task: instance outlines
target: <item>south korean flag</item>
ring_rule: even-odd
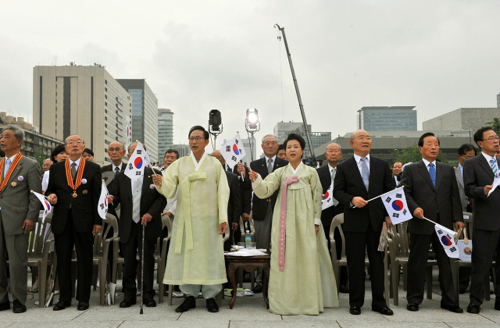
[[[227,165],[232,169],[234,169],[234,166],[238,164],[243,158],[246,154],[239,134],[236,134],[233,138],[228,141],[224,140],[220,149],[219,150],[225,160]]]
[[[413,218],[411,212],[409,211],[403,187],[395,189],[391,192],[384,195],[382,198],[383,203],[393,224],[398,224],[409,220]]]

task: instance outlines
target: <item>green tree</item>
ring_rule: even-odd
[[[490,125],[497,134],[499,134],[500,132],[500,118],[496,117],[491,121],[484,124]]]
[[[420,152],[417,146],[410,146],[410,147],[400,150],[395,151],[394,162],[401,162],[404,164],[410,162],[415,162],[420,161],[422,157]],[[440,151],[438,156],[438,160],[444,163],[448,163],[448,160],[445,154],[443,154],[440,149]]]

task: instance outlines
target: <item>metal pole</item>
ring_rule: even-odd
[[[312,144],[305,114],[304,110],[297,81],[288,45],[284,29],[284,27],[281,27],[277,24],[274,25],[281,31],[283,38],[284,42],[291,71],[297,96],[303,122],[306,134],[306,136],[310,150],[312,159],[315,159],[314,150]]]

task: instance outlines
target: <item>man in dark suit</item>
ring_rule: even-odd
[[[97,164],[83,160],[82,154],[85,147],[83,139],[79,136],[73,135],[67,138],[65,149],[69,156],[65,161],[53,164],[50,169],[50,177],[46,194],[50,203],[54,206],[52,221],[52,231],[55,237],[55,247],[58,263],[57,267],[60,289],[60,301],[53,307],[54,311],[62,310],[71,305],[71,262],[73,247],[76,246],[77,260],[77,291],[76,298],[79,302],[78,309],[82,311],[88,309],[90,296],[91,282],[93,270],[93,233],[99,233],[102,228],[102,220],[97,211],[98,202],[101,191],[101,168]]]
[[[225,169],[226,176],[230,190],[230,195],[228,205],[228,225],[230,228],[230,237],[224,244],[224,250],[229,251],[233,242],[237,243],[240,239],[241,233],[239,227],[239,223],[240,217],[242,213],[241,206],[241,192],[239,183],[237,175]],[[226,163],[220,151],[215,149],[210,155],[218,159],[221,163],[223,167],[226,167]]]
[[[458,294],[453,284],[450,260],[446,254],[437,235],[433,224],[424,219],[424,216],[431,220],[453,231],[453,224],[458,230],[464,227],[462,212],[458,188],[453,167],[437,161],[440,143],[433,133],[424,133],[417,142],[423,160],[407,166],[403,172],[402,182],[406,196],[408,207],[414,218],[408,222],[408,230],[410,234],[410,254],[408,264],[407,310],[412,311],[418,311],[424,295],[425,275],[430,244],[432,243],[439,269],[439,277],[442,294],[441,308],[457,313],[464,313],[459,306]]]
[[[23,156],[20,150],[25,135],[23,130],[16,125],[8,125],[3,129],[0,141],[0,146],[5,156],[0,162],[0,288],[0,311],[11,309],[8,297],[7,260],[9,260],[10,290],[13,297],[13,313],[22,313],[26,311],[27,289],[27,269],[29,234],[33,229],[38,218],[41,205],[35,194],[29,192],[31,190],[41,193],[40,165],[34,160]]]
[[[125,148],[121,142],[115,141],[110,144],[108,150],[108,155],[112,162],[112,164],[106,165],[101,168],[101,174],[107,171],[111,171],[117,174],[125,170],[126,164],[121,161],[126,152]]]
[[[380,198],[367,203],[367,200],[380,195],[395,188],[395,183],[388,163],[375,157],[370,156],[371,145],[372,141],[369,133],[363,130],[358,130],[351,135],[350,144],[354,151],[354,156],[337,166],[337,171],[334,181],[334,188],[333,195],[344,207],[344,231],[346,243],[346,252],[348,268],[350,314],[359,315],[364,301],[365,288],[364,284],[365,274],[365,249],[367,250],[370,266],[370,274],[372,293],[372,310],[385,315],[392,315],[393,311],[387,307],[384,295],[384,279],[385,271],[383,262],[384,254],[377,251],[380,235],[384,222],[390,226],[391,221]]]
[[[121,247],[124,257],[123,283],[124,299],[120,304],[120,308],[127,308],[136,303],[137,287],[136,283],[137,271],[137,255],[139,251],[139,261],[142,261],[142,225],[145,226],[144,261],[143,294],[144,304],[148,307],[155,307],[156,303],[154,299],[155,292],[153,287],[154,279],[154,253],[158,237],[162,235],[162,225],[161,214],[167,202],[164,196],[158,193],[154,187],[152,176],[156,173],[146,166],[143,176],[132,182],[122,171],[118,173],[113,181],[108,199],[116,204],[121,204],[121,213],[119,223],[120,239]],[[130,159],[138,144],[134,142],[129,147],[127,155]]]
[[[466,196],[473,198],[473,232],[474,240],[472,258],[472,269],[470,293],[470,302],[467,308],[467,312],[476,314],[480,312],[480,308],[485,296],[485,285],[489,283],[489,274],[495,253],[497,254],[497,264],[500,259],[498,257],[500,253],[500,189],[491,190],[494,179],[499,177],[500,163],[495,153],[499,148],[499,137],[491,127],[483,127],[474,134],[474,140],[482,152],[478,156],[468,159],[464,163],[464,187]],[[495,309],[500,311],[500,297],[498,287],[496,293]]]
[[[323,190],[323,194],[325,194],[333,184],[337,169],[337,165],[342,157],[342,151],[340,146],[336,143],[330,143],[326,148],[325,154],[328,164],[317,169],[317,171]],[[343,206],[337,199],[333,198],[333,206],[323,210],[321,216],[322,225],[323,225],[327,240],[329,240],[330,227],[333,218],[344,211]],[[348,293],[347,282],[347,272],[346,267],[341,267],[339,292]],[[336,248],[337,256],[340,260],[342,245],[341,238],[339,230],[335,230],[334,238],[336,242]],[[328,243],[328,247],[330,248],[330,243]]]

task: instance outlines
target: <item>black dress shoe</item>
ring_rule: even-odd
[[[3,303],[0,303],[0,311],[8,310],[10,309],[10,305],[9,301],[7,301]]]
[[[133,298],[125,298],[121,303],[120,301],[119,307],[122,308],[127,308],[135,304],[136,304],[136,299],[135,297]]]
[[[449,312],[459,313],[463,313],[463,309],[458,306],[453,306],[441,305],[441,308],[444,309],[451,311]]]
[[[69,307],[71,306],[71,302],[59,301],[55,306],[54,304],[53,311],[58,311],[63,310],[67,307]]]
[[[342,293],[349,293],[349,288],[345,285],[340,285],[339,288],[339,292]]]
[[[361,313],[361,308],[356,306],[351,306],[349,312],[351,313],[349,314],[356,315],[360,315]]]
[[[469,304],[467,308],[467,312],[470,313],[475,314],[479,314],[480,310],[480,306],[475,304]]]
[[[89,307],[89,303],[87,302],[79,302],[77,308],[78,311],[83,311],[88,309]]]
[[[372,311],[378,312],[383,315],[392,315],[394,314],[392,310],[386,306],[385,306],[381,308],[372,308]]]
[[[196,307],[196,302],[194,297],[192,296],[188,296],[183,302],[180,306],[175,309],[176,312],[184,312],[188,311],[188,310]]]
[[[261,293],[263,292],[263,288],[262,284],[258,284],[256,285],[255,285],[253,289],[252,288],[252,292],[255,294],[257,293]]]
[[[419,311],[419,305],[415,303],[408,303],[407,306],[407,310],[414,312]]]
[[[21,313],[26,312],[26,306],[22,304],[17,300],[14,300],[13,303],[13,313]]]
[[[156,304],[155,300],[151,298],[152,299],[144,299],[143,304],[147,307],[156,307],[157,304]]]
[[[209,312],[219,312],[219,307],[217,303],[214,298],[208,298],[210,299],[206,299],[206,308],[207,308]]]

